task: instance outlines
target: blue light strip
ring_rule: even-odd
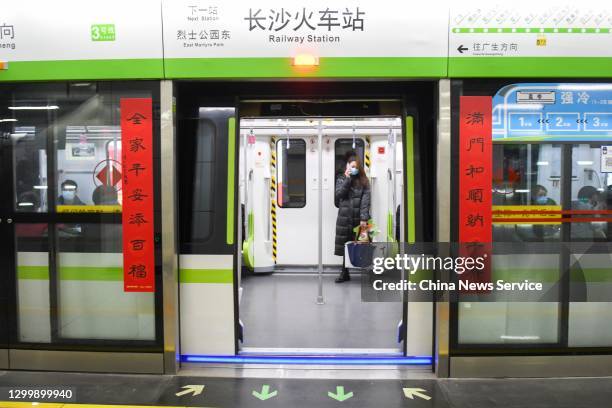
[[[285,356],[281,357],[277,356],[224,356],[202,355],[181,355],[181,362],[198,363],[217,363],[240,364],[293,364],[316,365],[432,365],[432,357],[428,356],[402,357],[321,357]]]

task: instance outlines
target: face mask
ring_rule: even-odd
[[[75,196],[75,192],[73,191],[63,191],[62,194],[62,198],[63,196],[64,200],[70,201],[74,200]]]
[[[350,170],[350,174],[353,176],[355,176],[359,174],[359,170],[357,168],[353,167]]]
[[[546,204],[548,200],[548,197],[546,196],[540,196],[536,198],[536,202],[539,204]]]

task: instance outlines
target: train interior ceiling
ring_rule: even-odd
[[[348,256],[334,255],[334,249],[338,203],[334,195],[336,180],[344,174],[347,157],[357,156],[369,180],[371,199],[370,218],[377,232],[373,241],[384,242],[406,241],[407,235],[423,235],[423,218],[417,223],[415,215],[423,211],[419,198],[430,201],[432,196],[424,197],[420,182],[413,182],[422,176],[424,166],[433,166],[431,154],[434,137],[433,99],[418,97],[418,92],[357,96],[354,87],[344,85],[345,94],[259,96],[239,97],[235,136],[238,154],[236,223],[237,235],[235,250],[237,274],[234,288],[238,312],[236,335],[237,351],[242,354],[333,355],[393,355],[428,356],[432,353],[433,305],[429,303],[363,302],[361,296],[360,270],[352,265]],[[203,118],[212,108],[213,101],[195,98],[190,106],[179,106],[179,146],[181,142],[181,114],[198,112],[200,120],[196,131],[201,136],[210,122]],[[344,263],[350,273],[351,281],[334,283]],[[406,160],[407,142],[417,159]],[[193,88],[179,88],[179,93],[193,93]],[[308,88],[326,90],[325,83]],[[198,146],[191,146],[191,151],[199,151]],[[364,88],[377,89],[368,83]],[[406,205],[418,207],[409,211]],[[189,169],[189,163],[179,163]]]

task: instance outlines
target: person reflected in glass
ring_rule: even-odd
[[[77,194],[78,190],[78,184],[73,180],[68,179],[64,181],[61,185],[61,193],[57,201],[57,205],[85,205],[85,203],[81,201]]]
[[[606,208],[600,208],[606,206],[603,195],[593,186],[584,186],[578,191],[577,200],[572,202],[572,209],[582,211],[594,211]],[[588,241],[605,239],[605,234],[599,222],[573,222],[571,228],[571,235],[572,239],[586,240]],[[587,218],[598,217],[598,214],[590,214],[576,214],[574,218]]]
[[[346,166],[344,172],[337,177],[335,187],[335,200],[339,209],[336,224],[335,246],[334,254],[343,257],[342,264],[342,270],[335,282],[339,283],[350,280],[349,270],[346,268],[345,255],[345,244],[355,239],[354,227],[360,226],[365,227],[370,217],[370,203],[371,199],[370,184],[362,164],[359,158],[355,152],[350,152],[347,156]]]

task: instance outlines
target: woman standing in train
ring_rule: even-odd
[[[345,266],[345,243],[354,240],[355,234],[352,230],[357,226],[365,227],[370,217],[370,185],[362,164],[358,157],[354,152],[350,152],[347,156],[346,167],[344,173],[339,175],[336,180],[335,189],[335,200],[339,210],[336,225],[335,248],[334,254],[343,257],[342,267],[342,271],[336,282],[338,283],[350,280],[350,276],[348,270]]]

